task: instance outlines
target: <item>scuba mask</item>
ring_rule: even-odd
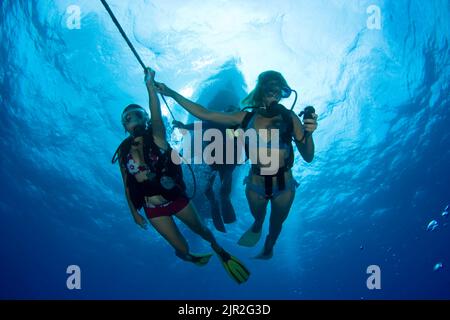
[[[140,108],[134,108],[124,112],[122,115],[122,123],[125,128],[129,125],[134,125],[133,133],[129,133],[134,137],[142,136],[148,128],[148,124],[150,119],[147,113],[144,109]]]
[[[269,96],[273,96],[278,99],[284,99],[289,98],[293,90],[288,86],[283,86],[277,81],[270,81],[268,82],[263,84],[262,87],[263,94]]]
[[[298,96],[297,92],[286,85],[282,85],[279,81],[270,81],[265,83],[261,86],[262,92],[262,94],[269,97],[273,97],[278,100],[285,99],[289,98],[293,92],[295,94],[295,98],[290,110],[293,110],[296,104]]]

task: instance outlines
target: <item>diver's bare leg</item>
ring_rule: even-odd
[[[221,210],[224,223],[228,224],[232,223],[236,221],[236,214],[233,206],[231,202],[230,196],[232,189],[232,179],[233,169],[229,168],[225,168],[225,169],[219,172],[221,181],[220,195],[221,203]]]
[[[199,235],[205,240],[209,242],[214,251],[221,250],[221,248],[218,244],[212,232],[204,225],[200,219],[196,210],[191,201],[187,206],[175,215],[178,218],[190,228],[194,232]]]
[[[291,208],[293,201],[295,197],[295,191],[289,190],[284,192],[276,197],[271,201],[271,213],[270,218],[269,233],[267,237],[265,242],[263,251],[259,257],[260,258],[271,258],[273,252],[273,248],[281,232],[283,223],[287,218]]]
[[[186,240],[179,230],[172,217],[168,217],[164,216],[165,217],[159,217],[151,219],[150,218],[150,222],[153,226],[169,243],[176,251],[178,255],[179,254],[187,255],[189,252],[189,248],[188,244]]]
[[[255,220],[252,227],[252,231],[256,233],[260,232],[262,228],[266,214],[267,210],[268,200],[261,196],[253,190],[246,188],[246,195],[249,205],[251,213]]]
[[[213,190],[213,188],[216,176],[216,171],[211,171],[211,173],[207,183],[207,188],[206,186],[205,194],[208,199],[208,200],[212,202],[216,200],[215,197]]]
[[[209,201],[210,203],[210,215],[212,219],[214,225],[217,230],[222,232],[226,232],[219,205],[219,204],[215,196],[213,188],[217,172],[213,169],[207,183],[207,187],[205,191],[205,195]]]

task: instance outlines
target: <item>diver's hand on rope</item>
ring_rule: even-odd
[[[141,215],[137,212],[137,211],[133,213],[133,217],[136,224],[142,228],[142,229],[147,230],[147,222],[143,216]]]
[[[158,93],[162,94],[164,96],[173,97],[174,91],[168,87],[164,84],[163,83],[155,82],[156,90],[157,88]]]
[[[155,80],[154,82],[155,76],[155,71],[152,69],[148,67],[145,70],[145,75],[144,80],[147,87],[148,88],[153,88],[155,84]]]

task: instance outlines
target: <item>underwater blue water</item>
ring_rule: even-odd
[[[449,0],[389,0],[250,1],[110,0],[110,4],[144,61],[157,70],[157,79],[207,105],[216,93],[226,87],[229,101],[234,102],[254,87],[259,72],[278,69],[299,93],[298,112],[309,103],[316,107],[320,126],[315,133],[316,157],[312,164],[303,162],[297,152],[294,173],[301,185],[270,262],[251,259],[261,250],[262,242],[254,249],[239,248],[236,242],[252,221],[241,183],[249,167],[241,167],[235,172],[232,198],[239,220],[224,234],[215,233],[222,244],[245,262],[252,272],[249,282],[239,287],[229,279],[216,257],[203,269],[179,261],[155,230],[143,231],[134,224],[126,204],[120,174],[110,160],[118,144],[126,137],[120,123],[120,111],[129,103],[147,104],[141,69],[98,0],[2,0],[0,6],[1,35],[0,95],[0,180],[0,298],[131,299],[450,299],[450,219],[440,215],[450,200],[450,115]],[[66,289],[66,267],[77,264],[81,268],[82,290]],[[196,167],[199,192],[195,200],[201,216],[208,216],[203,194],[205,167]],[[368,290],[366,268],[377,264],[381,270],[381,290]],[[208,251],[208,245],[181,226],[194,251]],[[381,28],[373,28],[373,17],[372,4],[380,8]],[[181,108],[168,101],[180,121],[192,120]],[[432,219],[438,223],[437,229],[426,231]],[[73,15],[80,8],[79,29]],[[172,121],[166,107],[162,112]],[[172,134],[175,144],[180,135]]]

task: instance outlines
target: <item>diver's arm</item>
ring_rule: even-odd
[[[156,85],[160,93],[167,96],[171,97],[179,104],[190,113],[200,119],[205,121],[209,121],[222,124],[229,126],[233,126],[238,125],[242,122],[246,113],[242,112],[229,113],[212,111],[184,97],[175,91],[169,88],[161,83],[157,83]]]
[[[125,192],[125,196],[127,200],[128,205],[133,216],[133,218],[136,212],[137,214],[137,211],[132,202],[131,199],[127,185],[127,176],[125,171],[126,169],[122,167],[120,167],[120,169],[123,181]]]
[[[154,83],[154,79],[155,73],[152,69],[148,68],[146,71],[146,85],[149,97],[149,107],[151,116],[152,130],[153,136],[158,139],[165,141],[166,139],[166,133],[165,128],[162,117],[160,102],[157,95],[157,90]]]
[[[293,112],[291,113],[293,124],[293,137],[295,141],[298,150],[301,155],[306,162],[310,163],[313,161],[315,152],[315,146],[312,134],[317,127],[317,123],[314,118],[315,125],[313,122],[303,125],[297,115]],[[314,114],[315,118],[317,116]]]
[[[128,205],[133,218],[136,224],[145,229],[146,229],[146,224],[147,224],[144,218],[144,217],[141,216],[131,200],[131,198],[128,187],[127,186],[127,175],[124,167],[120,166],[120,169],[122,177],[125,190],[125,196],[127,200]]]
[[[302,142],[296,141],[296,145],[299,151],[303,158],[306,162],[310,163],[314,160],[315,147],[312,135],[306,135],[304,140]]]

